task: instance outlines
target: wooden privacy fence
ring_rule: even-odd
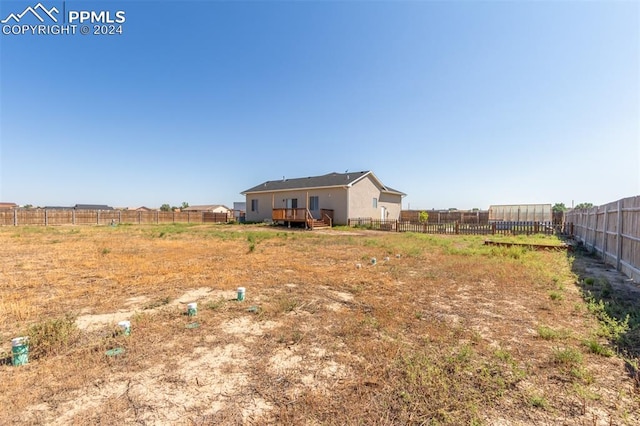
[[[25,225],[39,226],[62,225],[106,225],[123,223],[142,224],[177,223],[216,223],[233,221],[233,213],[193,212],[134,211],[106,210],[45,209],[16,209],[14,210],[0,210],[0,226],[20,226]]]
[[[439,223],[419,222],[396,220],[381,220],[370,218],[356,218],[348,220],[348,226],[359,227],[376,230],[402,232],[414,232],[434,234],[492,235],[499,234],[553,234],[560,229],[551,222],[497,222],[485,224],[456,223]]]
[[[605,263],[610,264],[637,282],[640,282],[640,196],[635,196],[612,202],[608,204],[587,209],[574,209],[565,213],[565,223],[572,235],[589,249],[594,251],[601,255]]]

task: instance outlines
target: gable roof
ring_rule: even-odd
[[[370,171],[359,171],[361,172],[331,173],[325,175],[302,178],[286,179],[272,181],[268,181],[241,192],[241,194],[284,191],[306,189],[311,189],[335,187],[348,187],[352,186],[360,180],[369,175],[379,185],[383,192],[398,194],[404,196],[406,194],[386,186]]]

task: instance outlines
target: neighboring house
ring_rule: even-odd
[[[184,212],[202,212],[221,213],[225,213],[229,215],[230,209],[224,205],[220,205],[214,204],[216,205],[202,205],[190,206],[181,210]]]
[[[149,212],[156,210],[145,206],[142,206],[138,207],[129,207],[125,209],[128,211],[132,211]]]
[[[107,205],[84,204],[76,204],[73,208],[76,210],[113,210],[113,207],[111,207]]]
[[[306,222],[312,226],[310,220],[329,222],[328,218],[332,219],[330,224],[346,225],[349,218],[368,218],[388,220],[397,220],[400,215],[402,199],[406,194],[385,185],[370,170],[361,172],[331,173],[321,176],[267,181],[240,193],[246,196],[246,221],[251,222],[259,222],[267,220],[282,222]]]
[[[18,208],[18,206],[16,203],[4,202],[0,202],[0,210],[5,209],[10,209],[12,210]]]

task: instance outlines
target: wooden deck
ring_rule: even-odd
[[[333,210],[321,209],[321,215],[322,219],[318,219],[314,218],[310,211],[305,208],[274,208],[272,211],[272,219],[274,222],[295,223],[304,223],[306,227],[312,229],[332,226],[333,218]]]

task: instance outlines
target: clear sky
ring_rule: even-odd
[[[245,200],[239,193],[266,180],[322,175],[331,172],[371,170],[387,185],[406,193],[403,208],[488,208],[490,204],[607,202],[640,194],[640,2],[636,1],[303,1],[40,1],[45,8],[63,11],[125,11],[122,35],[78,34],[53,35],[0,34],[0,201],[39,206],[90,203],[123,207],[195,204],[227,204]],[[36,6],[38,1],[1,1],[0,20]],[[39,24],[32,15],[24,15],[20,23]]]

